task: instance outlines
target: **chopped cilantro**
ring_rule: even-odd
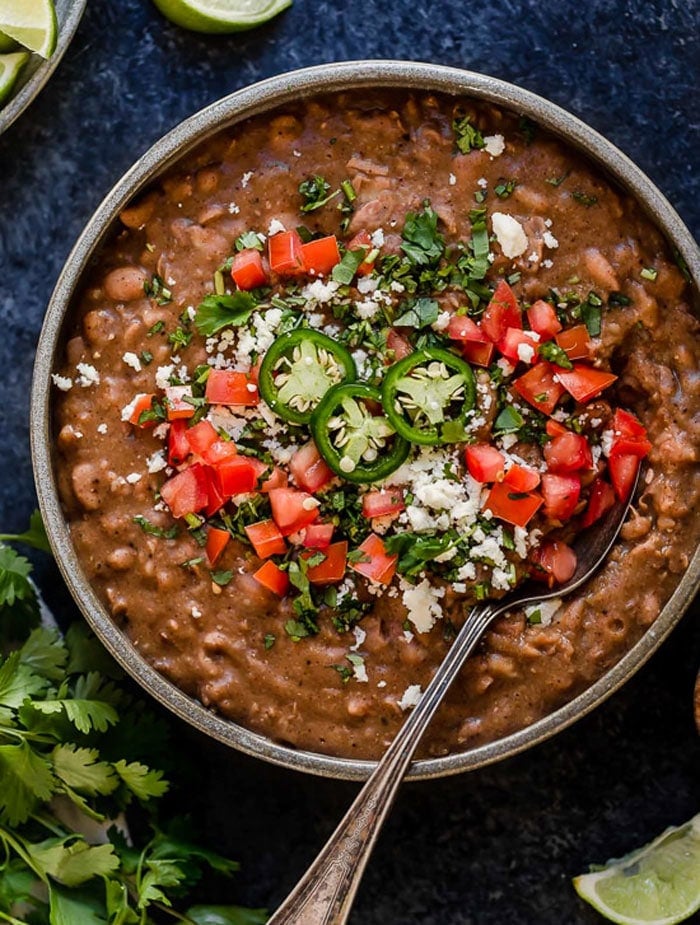
[[[640,273],[640,277],[648,281],[656,281],[658,274],[658,269],[651,267],[644,267]]]
[[[514,406],[510,405],[506,405],[499,413],[494,423],[494,434],[504,434],[513,433],[519,430],[525,422],[524,418]]]
[[[272,648],[276,641],[276,635],[268,633],[264,635],[263,644],[266,651]]]
[[[163,332],[165,328],[165,321],[161,319],[155,322],[148,331],[146,336],[150,337]]]
[[[238,291],[231,295],[208,294],[196,309],[195,324],[200,334],[207,336],[212,336],[225,327],[240,326],[247,322],[258,304],[254,296],[250,292]]]
[[[444,252],[444,239],[437,229],[438,216],[426,200],[422,213],[407,213],[403,230],[401,248],[411,264],[422,267],[437,264]]]
[[[439,307],[436,300],[427,298],[419,298],[412,302],[401,315],[394,320],[394,325],[419,329],[426,327],[432,324],[437,320],[439,312]]]
[[[557,344],[553,341],[548,341],[539,346],[538,351],[541,356],[548,361],[564,369],[573,369],[573,364],[564,350]]]
[[[233,572],[230,570],[218,570],[210,573],[213,582],[220,587],[224,587],[230,583],[233,577]]]
[[[262,251],[265,249],[262,241],[257,233],[253,231],[246,231],[237,237],[234,244],[237,251],[252,249]]]
[[[571,172],[567,170],[565,173],[558,177],[551,177],[547,178],[545,182],[555,187],[560,186],[568,177]]]
[[[142,364],[146,366],[150,364],[153,360],[153,355],[150,351],[144,350],[139,354],[139,358]]]
[[[577,190],[570,193],[573,199],[587,208],[597,204],[598,200],[596,196],[589,195],[579,190]]]
[[[466,154],[475,149],[483,149],[486,143],[482,134],[472,123],[469,116],[464,116],[453,119],[452,128],[454,133],[456,146],[460,153]]]
[[[145,279],[144,284],[144,291],[147,297],[154,299],[158,305],[166,305],[172,301],[172,291],[165,286],[164,282],[160,276],[154,274],[150,281]]]
[[[342,285],[349,285],[353,280],[358,268],[364,261],[367,251],[365,247],[361,247],[356,250],[347,250],[342,257],[340,262],[334,266],[331,275],[333,280]]]
[[[303,201],[301,208],[301,212],[310,212],[319,209],[341,193],[339,189],[329,195],[330,185],[322,176],[316,175],[300,183],[298,189]]]
[[[517,184],[517,180],[513,179],[507,180],[501,179],[494,188],[494,191],[497,196],[502,199],[508,198],[513,192]]]
[[[167,539],[174,539],[178,534],[178,527],[174,526],[166,530],[153,524],[140,514],[133,517],[133,522],[139,526],[144,533],[154,536]]]
[[[178,327],[168,335],[168,341],[176,351],[189,345],[193,336],[193,332],[189,331],[182,327]]]

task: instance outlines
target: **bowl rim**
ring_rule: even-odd
[[[325,64],[280,74],[234,92],[190,116],[150,147],[109,191],[85,227],[67,259],[50,300],[38,344],[31,393],[31,453],[39,505],[58,567],[84,617],[113,657],[152,697],[198,730],[245,753],[294,770],[341,779],[366,780],[377,762],[343,758],[284,746],[212,712],[151,667],[112,620],[82,572],[59,501],[52,458],[51,423],[51,375],[65,320],[87,264],[114,228],[119,211],[154,178],[219,130],[304,97],[343,91],[375,88],[416,89],[472,98],[496,104],[530,118],[584,154],[636,199],[685,261],[697,291],[700,287],[700,252],[684,222],[648,177],[620,150],[572,114],[528,90],[487,75],[431,63],[369,59]],[[508,736],[464,752],[414,761],[407,777],[414,779],[441,777],[480,767],[516,754],[543,741],[572,724],[610,696],[646,662],[679,621],[700,584],[700,547],[666,605],[640,639],[616,664],[578,696],[540,720]]]

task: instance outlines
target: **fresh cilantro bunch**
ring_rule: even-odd
[[[137,701],[121,681],[121,672],[82,624],[71,626],[64,639],[57,629],[41,626],[36,594],[30,579],[31,563],[6,543],[17,542],[49,550],[39,515],[35,514],[26,534],[0,536],[0,922],[15,925],[150,925],[171,920],[197,925],[263,925],[265,912],[232,906],[189,905],[186,896],[207,868],[228,877],[237,869],[237,864],[189,841],[184,821],[161,822],[157,804],[170,787],[161,770],[148,765],[151,759],[168,761],[167,727]],[[139,810],[136,828],[142,836],[139,842],[132,841],[127,822],[134,809]]]

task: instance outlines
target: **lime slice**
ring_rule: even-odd
[[[154,0],[155,4],[165,17],[174,23],[190,30],[207,33],[226,33],[247,30],[266,22],[291,5],[292,0]]]
[[[7,36],[0,32],[0,53],[4,53],[10,51],[16,50],[17,43],[11,38]]]
[[[579,895],[610,921],[624,925],[672,925],[683,921],[700,909],[700,813],[685,824],[676,828],[669,828],[651,843],[623,858],[609,861],[604,869],[574,878],[574,885]]]
[[[15,52],[17,53],[0,54],[0,106],[9,97],[18,75],[24,65],[30,56],[28,52]]]
[[[35,52],[44,58],[48,58],[55,48],[57,32],[57,20],[52,0],[0,0],[0,32],[6,36],[15,40],[31,51]]]

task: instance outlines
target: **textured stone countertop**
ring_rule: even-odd
[[[2,374],[0,520],[3,530],[22,528],[35,503],[29,456],[28,395],[34,352],[45,306],[64,260],[86,220],[112,184],[150,144],[187,115],[230,91],[285,70],[327,61],[360,58],[411,58],[470,68],[518,83],[559,103],[610,138],[656,182],[696,235],[700,224],[700,186],[698,176],[698,0],[605,0],[544,2],[436,0],[423,4],[369,0],[352,5],[296,0],[292,9],[256,32],[220,38],[194,37],[165,22],[147,0],[91,1],[74,41],[52,80],[28,112],[0,138],[0,367]],[[623,854],[699,811],[700,745],[692,719],[692,688],[700,657],[698,602],[662,648],[622,690],[568,731],[516,758],[466,775],[404,786],[365,876],[352,922],[370,925],[587,925],[600,919],[576,897],[569,879],[592,863]],[[177,724],[186,746],[201,753],[202,769],[190,806],[206,837],[244,864],[233,888],[237,902],[273,908],[308,864],[356,791],[357,785],[309,778],[258,762],[213,744]],[[70,612],[67,594],[52,566],[43,562],[36,573],[49,602],[65,616]]]

